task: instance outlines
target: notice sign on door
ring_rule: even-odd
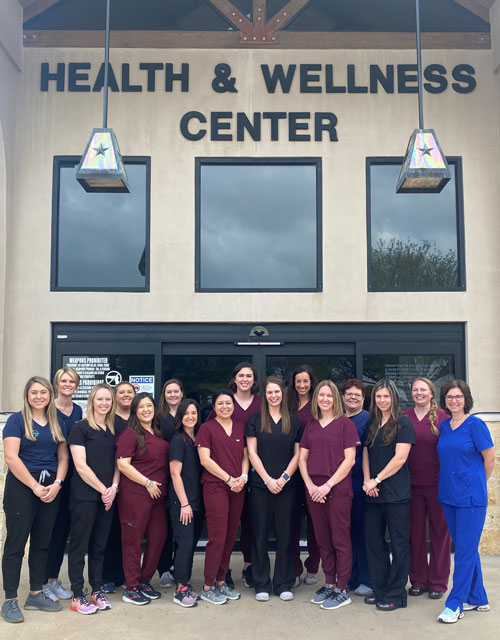
[[[150,394],[154,397],[154,387],[155,375],[129,375],[129,382],[134,386],[136,393],[145,392]]]

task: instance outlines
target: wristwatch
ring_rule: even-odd
[[[378,475],[374,478],[374,480],[378,486],[382,481],[379,479]]]
[[[290,476],[285,472],[287,471],[283,472],[281,477],[286,481],[284,482],[289,482],[290,478]]]

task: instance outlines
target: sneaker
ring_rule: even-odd
[[[149,604],[152,601],[140,591],[139,591],[137,587],[128,590],[126,589],[122,597],[122,601],[136,605],[140,606]]]
[[[245,587],[249,588],[253,586],[253,581],[251,564],[245,569],[243,569],[242,573],[242,577],[244,584]],[[233,585],[232,589],[234,589],[234,583]],[[227,585],[227,580],[226,583]]]
[[[456,623],[459,619],[463,617],[463,612],[461,612],[459,607],[454,611],[447,607],[445,607],[441,614],[437,617],[438,621],[449,624],[450,623]]]
[[[295,579],[294,584],[293,582],[292,588],[296,588],[300,586],[301,582],[301,576],[296,576]]]
[[[231,569],[230,568],[227,572],[225,579],[225,583],[232,589],[236,588],[235,587],[234,581],[233,581],[231,573]]]
[[[91,602],[87,599],[85,594],[80,597],[73,598],[71,602],[70,609],[84,615],[89,615],[97,613],[99,611],[99,607],[95,604]]]
[[[139,584],[138,590],[145,596],[151,600],[155,600],[160,598],[162,594],[160,593],[162,592],[157,591],[152,587],[150,583],[144,583],[140,585]]]
[[[470,611],[475,610],[479,612],[486,612],[491,610],[491,608],[489,604],[481,605],[476,605],[468,603],[464,603],[463,606],[463,611]]]
[[[46,612],[56,612],[61,611],[62,607],[59,603],[52,600],[42,591],[41,591],[35,595],[29,594],[25,602],[24,607],[27,610],[38,610]]]
[[[17,598],[13,598],[5,601],[2,605],[0,614],[6,622],[13,623],[19,623],[24,622],[24,618],[20,610]]]
[[[72,598],[72,592],[64,587],[59,579],[49,582],[48,581],[47,585],[52,593],[53,593],[58,600],[68,600]]]
[[[115,593],[116,591],[116,586],[114,582],[106,582],[108,583],[104,583],[102,588],[102,592],[108,594]]]
[[[240,598],[241,594],[235,590],[230,588],[226,583],[224,583],[219,587],[218,588],[221,594],[225,596],[230,600],[236,600]]]
[[[258,601],[262,602],[269,601],[270,597],[269,593],[265,592],[258,592],[257,594],[256,592],[255,599]]]
[[[193,587],[189,581],[186,585],[188,588],[192,596],[197,600],[201,599],[199,594]]]
[[[364,584],[360,584],[354,591],[356,595],[364,597],[373,595],[373,589]]]
[[[42,590],[45,595],[54,602],[58,602],[58,599],[56,595],[52,591],[50,583],[47,583],[42,586]]]
[[[347,592],[345,592],[339,589],[335,589],[335,593],[333,597],[329,598],[320,604],[321,608],[329,610],[333,609],[337,609],[343,606],[350,604],[352,602]]]
[[[197,599],[190,590],[188,586],[185,586],[180,589],[176,590],[173,599],[174,603],[186,608],[192,607],[197,605]]]
[[[112,609],[111,604],[106,597],[102,590],[92,592],[90,599],[91,603],[98,607],[98,609],[102,611]]]
[[[205,601],[217,605],[221,605],[227,603],[228,597],[222,594],[220,590],[216,586],[212,586],[207,592],[203,587],[200,594],[200,598]]]
[[[294,596],[292,592],[290,591],[282,591],[279,596],[281,600],[285,601],[289,601],[294,599]]]
[[[326,600],[332,597],[337,593],[334,587],[330,587],[326,584],[322,587],[316,591],[315,595],[311,599],[312,604],[322,604]]]
[[[162,588],[166,588],[173,587],[175,583],[175,580],[173,575],[169,570],[167,571],[162,573],[160,580],[160,587]]]
[[[304,584],[309,585],[314,585],[318,583],[318,579],[316,574],[311,573],[307,573],[304,579]]]

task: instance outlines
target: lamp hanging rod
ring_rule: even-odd
[[[110,28],[110,0],[106,0],[106,19],[105,42],[105,57],[104,80],[103,112],[103,128],[107,129],[108,106],[108,102],[109,70],[108,72],[109,64],[109,50]]]
[[[421,36],[420,15],[420,0],[416,0],[416,37],[417,59],[418,88],[419,125],[419,129],[424,129],[423,100],[422,70]]]

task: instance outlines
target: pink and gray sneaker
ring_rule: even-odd
[[[186,608],[196,606],[197,604],[197,600],[193,593],[192,593],[187,585],[175,591],[173,598],[174,603]]]
[[[97,606],[88,600],[85,594],[83,596],[72,598],[70,609],[84,615],[89,615],[97,613],[99,610],[98,606]]]
[[[98,607],[98,609],[102,611],[111,609],[111,604],[102,590],[92,592],[90,599],[91,603]]]

